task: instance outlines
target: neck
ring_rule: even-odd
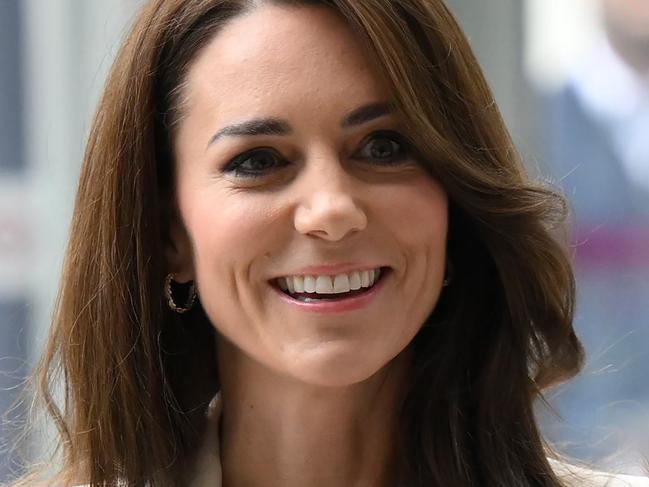
[[[281,485],[287,487],[310,485],[319,487],[338,486],[389,486],[395,484],[394,462],[398,417],[410,363],[408,352],[403,352],[371,377],[358,383],[339,387],[327,387],[311,385],[278,374],[242,355],[231,345],[224,341],[219,343],[219,360],[223,399],[223,412],[221,426],[221,457],[224,487]]]

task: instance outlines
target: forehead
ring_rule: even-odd
[[[385,90],[370,66],[367,55],[339,14],[325,7],[308,6],[294,7],[265,5],[232,20],[220,30],[196,59],[189,71],[187,88],[189,111],[211,109],[219,112],[219,118],[258,113],[268,115],[271,110],[309,109],[316,110],[321,108],[346,110],[364,102],[387,98]]]

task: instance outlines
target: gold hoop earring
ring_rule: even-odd
[[[192,308],[195,303],[197,295],[195,285],[193,281],[189,288],[187,300],[184,307],[181,307],[176,304],[173,297],[171,287],[172,281],[174,280],[175,274],[170,272],[165,278],[164,292],[167,299],[167,303],[170,309],[180,314],[184,313],[188,311]]]

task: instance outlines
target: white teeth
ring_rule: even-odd
[[[361,287],[369,287],[370,285],[369,272],[367,271],[364,271],[360,272],[361,283]]]
[[[316,276],[315,292],[321,294],[332,294],[334,291],[333,285],[331,277],[327,276]]]
[[[330,276],[286,276],[277,279],[277,284],[281,289],[290,293],[307,293],[330,294],[346,293],[353,290],[370,287],[377,281],[381,273],[380,269],[378,268],[373,270],[357,271]]]
[[[357,290],[361,288],[361,279],[359,271],[355,271],[350,274],[349,283],[349,285],[351,290]]]
[[[314,276],[304,276],[304,291],[302,292],[310,293],[314,293],[316,290],[316,280]]]
[[[289,277],[288,276],[287,281],[293,281],[294,287],[294,292],[305,292],[304,287],[304,277],[302,276],[294,276],[293,278]]]
[[[340,274],[335,276],[334,280],[333,291],[335,293],[343,293],[348,292],[351,290],[350,286],[350,282],[349,278],[347,274]]]

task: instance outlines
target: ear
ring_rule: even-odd
[[[171,219],[169,226],[169,237],[165,251],[166,260],[167,262],[168,272],[175,273],[174,281],[181,283],[185,283],[195,279],[195,275],[193,261],[193,247],[188,233],[180,218],[174,215]]]

